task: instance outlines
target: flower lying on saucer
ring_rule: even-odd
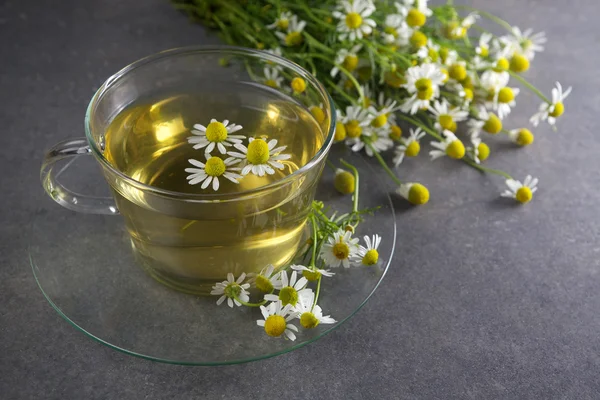
[[[268,306],[259,306],[264,319],[262,320],[257,320],[257,325],[263,327],[268,336],[279,337],[283,335],[292,341],[296,339],[294,332],[298,332],[298,328],[294,325],[288,322],[294,319],[298,316],[298,313],[292,310],[292,305],[290,304],[283,306],[280,300],[269,304]]]
[[[193,144],[193,149],[198,149],[205,148],[205,153],[211,153],[216,146],[221,154],[226,154],[227,151],[226,146],[230,146],[233,144],[242,142],[242,140],[246,137],[242,135],[230,135],[242,129],[242,125],[230,124],[228,120],[224,120],[220,122],[215,119],[211,119],[210,123],[206,126],[199,124],[195,124],[194,128],[191,132],[194,136],[188,137],[188,143]]]
[[[289,304],[293,307],[295,307],[300,296],[309,292],[312,292],[312,289],[306,288],[308,281],[304,276],[297,280],[297,271],[292,272],[289,281],[288,276],[286,271],[281,271],[279,274],[279,279],[274,287],[279,290],[279,294],[268,294],[263,297],[267,301],[280,301],[284,306]]]
[[[302,327],[306,329],[311,329],[316,327],[320,324],[332,324],[336,322],[336,320],[328,315],[324,317],[321,307],[314,303],[315,299],[315,295],[312,291],[301,296],[300,296],[298,304],[295,308]]]
[[[242,305],[239,300],[245,302],[249,302],[249,292],[246,290],[250,287],[250,283],[241,283],[246,279],[246,274],[242,273],[237,280],[234,279],[234,275],[231,273],[227,273],[227,280],[218,283],[214,285],[210,294],[213,295],[222,295],[217,301],[217,305],[222,304],[227,298],[227,303],[232,309],[234,304],[238,306]]]
[[[227,154],[244,162],[245,166],[241,170],[241,175],[245,176],[251,172],[255,175],[262,176],[266,174],[272,175],[276,171],[272,168],[283,169],[284,165],[279,161],[288,160],[292,156],[288,154],[279,154],[287,148],[287,146],[276,147],[278,141],[274,138],[269,141],[259,138],[249,138],[248,148],[241,143],[237,143],[233,146],[241,152],[229,151]]]
[[[222,176],[234,183],[240,183],[237,181],[243,177],[237,173],[230,171],[239,171],[240,167],[231,167],[240,161],[231,157],[223,160],[219,157],[209,157],[206,162],[206,164],[194,159],[188,159],[190,163],[199,168],[186,168],[185,171],[189,173],[187,179],[191,185],[202,183],[201,188],[204,189],[208,187],[212,183],[212,187],[215,192],[219,189],[219,177]]]
[[[334,233],[333,236],[329,237],[328,242],[322,246],[320,256],[329,267],[335,268],[342,265],[346,268],[350,268],[350,261],[355,259],[358,249],[359,249],[358,244],[359,238],[351,238],[352,232],[350,231],[338,230],[340,231]]]

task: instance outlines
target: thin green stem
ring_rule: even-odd
[[[550,104],[552,103],[542,92],[524,78],[518,74],[512,71],[508,70],[509,74],[519,81],[537,95],[544,101]]]
[[[316,305],[319,297],[321,285],[322,277],[322,275],[320,275],[318,279],[317,287],[316,290],[313,304],[311,308],[311,313],[313,312],[314,308]]]
[[[390,177],[397,185],[401,185],[402,183],[392,170],[390,169],[385,161],[381,156],[378,151],[374,148],[370,142],[366,142],[366,144],[373,152],[375,157]]]
[[[317,224],[316,217],[311,212],[311,222],[313,233],[312,255],[311,257],[310,266],[314,267],[315,265],[318,241],[318,237]]]
[[[507,173],[503,171],[486,167],[483,166],[476,163],[471,160],[465,159],[463,159],[463,161],[472,167],[477,169],[483,172],[491,173],[505,177],[507,179],[513,179],[512,176]]]
[[[360,103],[364,105],[364,94],[361,86],[354,76],[347,69],[331,60],[331,59],[319,54],[314,54],[313,57],[321,59],[335,66],[351,81],[357,90],[359,94]]]
[[[437,139],[441,141],[444,139],[436,132],[419,121],[415,119],[406,116],[402,114],[397,114],[397,117],[413,124],[421,128],[426,132]]]
[[[264,300],[258,303],[252,303],[246,302],[242,300],[236,295],[234,295],[234,299],[238,301],[240,303],[245,306],[252,307],[259,307],[267,303],[267,300]]]
[[[337,171],[338,168],[328,159],[326,159],[326,163],[334,172]]]
[[[357,169],[351,164],[340,158],[340,162],[346,167],[350,169],[353,173],[355,180],[355,187],[353,199],[353,212],[357,212],[358,210],[359,198],[359,174]]]
[[[334,90],[347,100],[350,104],[354,104],[355,105],[359,103],[353,98],[345,92],[337,85],[332,81],[328,78],[326,81],[330,88],[334,89]]]

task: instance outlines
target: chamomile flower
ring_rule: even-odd
[[[401,110],[408,113],[415,114],[419,109],[428,108],[431,101],[439,96],[439,86],[443,84],[445,77],[437,65],[430,63],[425,63],[408,69],[406,75],[406,82],[403,86],[412,96],[401,106]]]
[[[413,30],[406,24],[404,16],[397,14],[391,14],[386,17],[382,36],[384,43],[400,47],[407,46]]]
[[[472,146],[467,149],[468,154],[469,154],[475,163],[479,164],[484,161],[489,157],[490,151],[489,147],[484,143],[482,141],[479,137],[472,137],[471,140]]]
[[[274,88],[280,88],[284,78],[279,75],[280,70],[277,68],[273,68],[265,67],[263,72],[264,76],[263,83],[268,86]]]
[[[357,254],[357,258],[360,258],[360,263],[367,266],[376,264],[378,262],[379,258],[378,248],[381,242],[381,236],[375,234],[372,238],[368,236],[364,236],[365,246],[360,245]]]
[[[304,39],[302,33],[306,25],[306,21],[298,20],[297,15],[292,15],[288,21],[288,26],[286,30],[286,33],[282,32],[275,32],[275,34],[281,41],[285,46],[292,47],[301,45]]]
[[[480,107],[478,111],[477,116],[469,119],[467,123],[468,127],[468,132],[471,137],[475,137],[479,136],[482,130],[491,134],[495,134],[499,133],[502,129],[503,125],[501,120],[493,113],[488,112],[484,107]]]
[[[534,142],[534,135],[530,130],[525,128],[515,129],[508,131],[508,135],[511,141],[520,146],[526,146]]]
[[[234,304],[238,306],[242,305],[238,300],[238,299],[244,302],[249,302],[249,294],[247,290],[251,285],[248,283],[243,283],[246,277],[246,273],[242,273],[235,281],[233,273],[228,273],[225,281],[218,283],[212,287],[211,295],[218,295],[222,296],[217,301],[217,305],[222,304],[227,298],[227,303],[229,307],[233,308]]]
[[[414,157],[418,155],[420,151],[420,145],[419,140],[423,138],[426,134],[419,128],[414,129],[410,128],[410,135],[408,139],[404,140],[402,144],[396,147],[393,162],[396,167],[400,165],[405,157]]]
[[[274,337],[280,337],[283,335],[292,341],[296,339],[294,332],[298,332],[298,327],[288,322],[298,317],[298,313],[294,311],[290,304],[283,306],[279,300],[266,306],[259,306],[264,319],[260,320],[257,320],[257,325],[263,327],[267,335]]]
[[[476,21],[480,16],[476,13],[469,13],[461,22],[455,21],[451,22],[447,25],[446,30],[446,34],[448,38],[453,39],[460,39],[466,36],[468,30]]]
[[[564,113],[564,101],[572,91],[572,87],[569,87],[564,93],[560,83],[556,81],[556,87],[552,89],[552,103],[542,103],[539,108],[539,111],[531,117],[530,121],[535,127],[542,121],[547,121],[551,125],[555,125],[556,119]]]
[[[211,157],[210,155],[205,164],[195,159],[189,159],[188,162],[198,168],[186,168],[185,172],[189,173],[186,179],[188,180],[190,185],[194,185],[202,183],[201,188],[204,189],[208,187],[212,183],[212,189],[216,192],[219,188],[219,177],[223,177],[234,183],[238,184],[241,177],[243,176],[237,173],[241,168],[232,166],[240,162],[232,157],[230,157],[224,160],[219,157]]]
[[[303,276],[309,281],[317,281],[321,276],[330,277],[336,274],[327,269],[311,268],[301,265],[290,265],[293,270],[301,272]]]
[[[304,276],[297,280],[297,271],[292,271],[289,279],[286,271],[281,271],[279,274],[279,278],[274,287],[279,290],[279,294],[266,294],[264,297],[265,300],[275,302],[280,301],[285,306],[289,304],[293,307],[295,307],[298,301],[300,295],[312,292],[311,288],[306,288],[308,281]]]
[[[254,284],[257,289],[264,293],[272,293],[274,289],[279,283],[279,274],[275,272],[274,265],[270,264],[263,268],[253,279]]]
[[[245,137],[244,135],[230,135],[242,129],[242,125],[229,124],[229,120],[224,120],[220,122],[215,119],[211,119],[210,123],[206,127],[201,124],[195,124],[191,132],[194,136],[188,137],[188,143],[193,144],[193,148],[196,149],[206,148],[204,153],[211,153],[216,146],[221,154],[226,154],[226,146],[230,146],[233,144],[242,142]]]
[[[292,12],[287,11],[283,11],[272,24],[265,26],[269,29],[274,29],[287,30],[289,26],[290,20],[293,16]]]
[[[455,107],[451,107],[445,98],[440,101],[435,100],[434,105],[429,107],[429,111],[436,117],[435,128],[439,131],[448,130],[452,132],[455,132],[457,128],[457,123],[466,120],[468,116],[468,112]]]
[[[370,135],[370,125],[373,119],[371,114],[368,109],[358,106],[347,106],[343,121],[347,136],[347,140],[360,138],[361,135]],[[355,143],[353,140],[351,144]]]
[[[475,50],[477,55],[481,57],[486,58],[490,55],[490,43],[493,37],[494,36],[490,33],[486,32],[483,32],[479,38],[478,44]]]
[[[392,113],[398,109],[396,101],[390,98],[386,98],[383,91],[379,93],[377,103],[376,105],[371,105],[368,109],[373,119],[370,125],[374,128],[388,128],[391,124],[395,124],[395,115]]]
[[[421,59],[431,62],[436,63],[439,59],[439,52],[440,46],[430,40],[428,40],[426,45],[419,48],[416,54]]]
[[[371,157],[374,155],[374,152],[381,153],[379,152],[385,151],[393,147],[393,140],[389,138],[389,132],[390,132],[388,128],[383,128],[379,129],[372,129],[369,135],[362,139],[355,139],[351,147],[351,151],[358,152],[364,148],[367,155]],[[369,145],[366,144],[367,140]]]
[[[537,189],[537,184],[539,180],[537,178],[533,178],[531,175],[527,175],[522,184],[519,180],[510,179],[506,180],[506,184],[509,188],[500,194],[503,197],[513,198],[523,204],[528,203],[532,198]]]
[[[399,13],[404,16],[407,24],[409,26],[417,29],[425,24],[427,17],[432,16],[432,10],[427,7],[427,0],[404,0],[404,5],[396,1],[395,5]]]
[[[499,119],[502,119],[510,113],[512,107],[516,106],[515,98],[519,93],[521,89],[508,87],[509,75],[507,72],[496,72],[492,70],[488,70],[483,73],[481,77],[481,86],[487,92],[488,100],[486,104],[487,107],[497,111]]]
[[[347,40],[354,41],[357,39],[361,39],[366,35],[370,35],[376,24],[373,19],[367,18],[375,11],[375,7],[370,0],[342,0],[339,4],[338,9],[331,14],[336,18],[340,20],[337,26],[340,40]]]
[[[350,268],[350,261],[355,259],[358,249],[358,238],[352,238],[352,232],[343,230],[339,230],[328,238],[328,242],[322,245],[320,256],[323,261],[331,268],[335,268],[342,266],[346,268]]]
[[[335,58],[335,64],[330,73],[331,77],[335,77],[340,72],[338,65],[350,72],[354,71],[358,65],[359,60],[358,55],[363,45],[359,44],[354,46],[350,49],[343,48],[338,51]]]
[[[411,203],[415,205],[421,205],[425,204],[429,201],[430,195],[428,189],[423,185],[419,183],[415,182],[408,182],[400,185],[396,191],[399,195],[407,200]]]
[[[542,52],[544,49],[544,44],[546,43],[547,39],[544,32],[540,32],[533,34],[533,29],[529,29],[522,31],[517,27],[513,27],[512,32],[514,39],[520,50],[523,55],[529,59],[527,60],[533,60],[536,52]]]
[[[354,175],[348,171],[338,168],[335,172],[334,183],[334,187],[339,193],[344,194],[349,194],[354,193],[356,186],[356,181]]]
[[[240,143],[235,144],[234,147],[241,152],[229,151],[228,153],[231,157],[239,159],[245,164],[241,170],[241,175],[246,175],[251,172],[255,175],[260,176],[267,174],[271,175],[275,173],[274,168],[283,169],[284,165],[281,161],[290,159],[292,155],[280,153],[288,147],[284,146],[277,147],[277,140],[273,139],[269,141],[259,138],[249,138],[249,143],[247,147]]]
[[[432,141],[430,145],[436,149],[429,152],[432,161],[443,156],[447,156],[454,159],[460,159],[464,157],[465,153],[465,149],[464,145],[451,131],[446,130],[442,132],[444,138],[441,142]]]
[[[316,327],[320,324],[332,324],[336,322],[331,316],[324,316],[321,307],[315,303],[315,294],[311,292],[312,293],[300,297],[298,304],[295,309],[297,313],[297,318],[299,318],[301,326],[306,329],[311,329]]]

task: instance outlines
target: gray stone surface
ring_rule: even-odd
[[[86,337],[57,316],[37,288],[26,257],[28,226],[36,209],[53,206],[46,201],[37,179],[43,150],[63,138],[82,136],[83,115],[90,96],[106,77],[131,61],[166,48],[218,41],[171,8],[167,1],[12,1],[0,3],[0,159],[1,167],[0,282],[0,399],[29,399],[314,398],[341,399],[599,399],[600,265],[600,180],[598,172],[600,148],[594,115],[600,108],[598,54],[597,0],[504,0],[474,0],[470,3],[500,15],[517,25],[547,31],[550,42],[546,51],[538,56],[528,77],[548,92],[556,78],[575,87],[557,133],[544,126],[536,130],[536,145],[516,151],[500,144],[491,162],[522,177],[529,172],[541,178],[539,194],[528,207],[515,207],[497,198],[503,180],[481,175],[463,165],[440,159],[437,166],[424,161],[408,163],[404,173],[431,186],[433,197],[428,207],[399,211],[399,251],[385,282],[367,305],[350,322],[318,342],[291,353],[261,362],[227,367],[182,367],[151,362],[118,353]],[[524,94],[510,121],[518,126],[526,122],[539,100]]]

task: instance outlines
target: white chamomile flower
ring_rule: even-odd
[[[292,271],[289,279],[286,271],[281,271],[279,274],[279,278],[274,286],[279,290],[279,294],[266,294],[264,297],[265,300],[274,302],[281,301],[282,305],[290,305],[294,308],[298,301],[299,296],[313,291],[309,288],[305,288],[308,282],[307,278],[303,277],[297,280],[297,271]]]
[[[233,144],[242,142],[245,137],[244,135],[230,135],[242,129],[242,125],[229,124],[229,120],[224,120],[220,122],[215,119],[211,119],[210,123],[206,126],[199,124],[194,124],[194,128],[191,132],[194,136],[188,137],[188,143],[193,144],[193,149],[200,149],[205,147],[205,153],[211,153],[216,146],[221,154],[226,154],[226,146],[230,146]]]
[[[432,161],[443,156],[447,156],[454,159],[462,159],[464,156],[466,151],[464,145],[451,131],[445,130],[442,134],[445,138],[441,141],[432,141],[430,145],[436,149],[429,152]]]
[[[477,112],[476,117],[471,118],[467,121],[468,133],[471,137],[479,137],[482,130],[491,133],[497,133],[502,129],[502,124],[500,120],[494,114],[489,112],[482,105],[475,111]]]
[[[287,28],[286,33],[280,32],[275,32],[275,35],[280,39],[282,43],[289,47],[293,47],[302,44],[304,39],[302,33],[306,25],[306,21],[298,20],[297,15],[292,15],[289,19]]]
[[[486,58],[489,56],[490,50],[490,43],[493,37],[492,33],[485,32],[481,34],[481,35],[478,42],[478,45],[475,50],[477,55],[482,56],[480,57]]]
[[[501,193],[502,197],[514,198],[514,199],[523,204],[529,202],[532,198],[537,189],[537,184],[539,180],[537,178],[533,178],[531,175],[527,175],[523,183],[517,180],[511,179],[507,179],[506,182],[508,189]]]
[[[283,11],[272,24],[265,26],[269,29],[274,29],[287,30],[289,25],[290,20],[293,16],[292,12],[287,11]]]
[[[359,258],[361,263],[368,266],[376,264],[378,262],[379,258],[378,248],[381,242],[381,236],[376,234],[371,237],[365,235],[364,239],[366,246],[360,245],[357,254],[357,258]]]
[[[269,264],[264,268],[253,279],[254,284],[257,289],[264,293],[272,293],[274,289],[278,284],[279,280],[279,274],[275,273],[275,269],[273,265]]]
[[[227,280],[218,283],[212,287],[211,295],[218,295],[222,296],[217,301],[217,305],[222,304],[227,298],[227,304],[233,309],[234,304],[238,306],[242,305],[238,299],[244,302],[249,302],[249,294],[247,290],[251,285],[248,283],[242,283],[246,277],[246,273],[242,273],[237,280],[234,279],[234,275],[231,273],[227,273]]]
[[[440,56],[439,60],[441,65],[447,67],[449,67],[458,62],[459,58],[458,52],[454,50],[449,50],[445,48],[440,51],[439,56]]]
[[[190,185],[194,185],[202,183],[201,188],[204,189],[208,187],[212,183],[212,190],[217,191],[220,187],[219,177],[223,177],[234,183],[238,184],[243,175],[237,173],[241,169],[238,167],[231,167],[240,162],[232,157],[223,160],[219,157],[212,157],[210,155],[205,164],[195,159],[189,159],[188,162],[198,168],[186,168],[185,172],[189,173],[186,179],[188,180]]]
[[[358,55],[358,51],[359,53],[363,45],[359,44],[349,49],[341,48],[336,55],[335,60],[335,64],[330,73],[331,76],[334,77],[339,73],[339,66],[341,66],[345,69],[350,72],[354,71],[358,65],[359,60]]]
[[[337,26],[340,40],[347,40],[354,41],[358,39],[362,39],[364,35],[370,35],[376,24],[373,19],[367,18],[375,11],[375,7],[370,0],[342,0],[339,4],[338,9],[331,14],[335,17],[340,20]]]
[[[448,130],[455,132],[457,128],[457,123],[466,120],[468,116],[468,112],[455,107],[451,107],[445,98],[440,101],[435,100],[434,105],[429,107],[429,111],[436,117],[435,128],[439,131]]]
[[[482,141],[479,137],[472,137],[471,139],[472,147],[468,147],[467,151],[475,163],[479,164],[484,161],[489,157],[490,150],[488,146],[484,143]]]
[[[358,106],[348,106],[343,120],[342,121],[346,130],[348,140],[347,144],[354,144],[355,140],[352,139],[359,139],[363,135],[370,136],[370,125],[372,121],[372,116],[368,109]]]
[[[331,316],[324,316],[321,307],[315,303],[315,294],[311,292],[312,293],[300,297],[298,304],[296,308],[297,316],[300,320],[301,326],[306,329],[311,329],[316,327],[320,324],[332,324],[336,322]]]
[[[519,93],[521,89],[508,87],[509,75],[507,72],[496,72],[492,70],[488,70],[483,73],[481,77],[481,86],[487,92],[488,100],[486,104],[487,107],[497,111],[499,119],[502,119],[510,113],[512,107],[516,106],[515,98]]]
[[[423,185],[419,183],[415,182],[408,182],[400,185],[396,191],[399,195],[407,200],[411,203],[415,205],[421,205],[426,204],[429,200],[430,195],[428,189]]]
[[[391,124],[395,124],[395,115],[392,113],[398,109],[396,101],[390,98],[386,98],[384,93],[380,92],[378,96],[377,105],[371,105],[368,109],[373,119],[370,125],[374,128],[388,128]]]
[[[539,108],[539,111],[531,117],[530,121],[535,127],[542,121],[546,121],[551,125],[555,125],[556,119],[564,113],[564,101],[572,91],[572,87],[569,87],[564,93],[560,83],[556,81],[556,87],[552,89],[552,103],[542,103]]]
[[[509,131],[508,134],[509,137],[512,142],[520,146],[525,146],[529,145],[534,142],[534,135],[529,129],[525,128],[521,128],[519,129],[514,129]]]
[[[279,75],[280,70],[277,68],[273,68],[265,67],[263,72],[264,76],[263,83],[268,86],[274,88],[280,88],[284,78]]]
[[[301,265],[291,265],[291,268],[296,271],[298,271],[309,281],[316,281],[322,276],[331,277],[336,274],[327,269],[320,269],[315,267],[311,268]]]
[[[414,114],[421,109],[425,109],[429,107],[431,101],[439,96],[439,86],[443,84],[445,76],[436,64],[428,63],[409,68],[406,73],[406,82],[403,86],[412,96],[405,101],[401,108],[403,112]]]
[[[292,155],[286,154],[279,154],[288,147],[284,146],[277,147],[277,139],[272,139],[269,141],[259,138],[249,138],[249,143],[247,147],[240,143],[235,144],[234,147],[241,152],[228,151],[228,155],[243,161],[245,165],[241,170],[241,175],[246,175],[251,172],[255,175],[260,176],[267,174],[271,175],[275,173],[274,168],[283,169],[284,165],[281,161],[290,159]]]
[[[427,0],[404,0],[403,3],[397,2],[395,3],[398,13],[404,17],[408,26],[417,29],[425,24],[426,18],[432,15],[432,10],[427,7]]]
[[[259,306],[264,319],[262,320],[257,320],[257,325],[263,327],[267,335],[274,337],[280,337],[283,335],[292,341],[296,339],[294,332],[298,332],[298,328],[294,325],[288,322],[298,317],[298,313],[293,310],[291,305],[283,306],[281,302],[277,301],[265,306]]]
[[[521,53],[530,60],[533,60],[536,52],[542,52],[544,49],[544,45],[547,40],[544,32],[540,32],[533,34],[533,29],[529,29],[522,31],[517,27],[513,27],[512,33]]]
[[[405,156],[410,157],[414,157],[418,155],[420,151],[420,145],[419,141],[425,136],[425,132],[422,131],[421,128],[413,129],[411,127],[409,138],[405,140],[404,139],[402,144],[396,147],[393,162],[396,167],[401,164]]]
[[[339,230],[329,237],[327,243],[322,246],[320,254],[321,259],[331,268],[336,268],[341,265],[346,268],[350,268],[350,261],[355,259],[358,249],[358,238],[352,238],[352,232],[343,230]]]
[[[474,12],[467,15],[460,23],[456,23],[451,25],[450,38],[462,38],[466,36],[468,30],[476,21],[480,16]]]
[[[401,47],[408,45],[413,31],[405,22],[405,17],[399,14],[391,14],[386,16],[382,36],[384,43]]]
[[[389,128],[380,128],[378,129],[371,129],[371,130],[368,136],[366,135],[361,138],[353,139],[348,139],[346,143],[350,145],[352,151],[357,152],[364,148],[367,155],[371,157],[373,156],[375,152],[379,153],[387,150],[393,147],[393,140],[389,138]],[[368,140],[369,145],[366,144]]]
[[[437,62],[439,58],[439,45],[438,45],[429,39],[426,45],[419,48],[416,54],[421,59],[423,59],[429,62]]]

